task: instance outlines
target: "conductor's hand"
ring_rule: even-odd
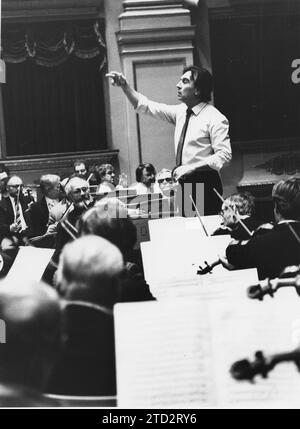
[[[180,179],[184,179],[184,176],[191,173],[193,170],[193,168],[191,166],[187,165],[183,166],[180,166],[176,168],[173,172],[173,177],[175,181],[178,181]]]
[[[125,88],[127,85],[128,84],[125,76],[121,73],[114,71],[107,73],[106,76],[107,77],[111,79],[111,82],[113,86],[118,86],[122,88]]]

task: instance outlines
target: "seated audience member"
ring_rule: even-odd
[[[31,198],[24,196],[22,190],[23,186],[23,182],[21,178],[17,176],[11,176],[7,183],[7,188],[8,196],[3,198],[0,202],[0,238],[15,236],[21,243],[29,233],[28,227],[30,223],[29,214],[29,208],[32,203]]]
[[[94,172],[97,183],[99,184],[96,193],[98,194],[110,192],[114,191],[116,189],[115,182],[115,171],[114,167],[110,164],[101,164],[100,166],[96,166]]]
[[[34,237],[36,236],[40,236],[46,233],[49,220],[49,214],[52,208],[56,206],[59,202],[60,197],[61,193],[60,181],[60,177],[56,175],[50,174],[45,175],[41,176],[40,181],[40,189],[43,196],[39,201],[32,204],[29,211],[30,217],[30,235]]]
[[[292,178],[285,181],[283,180],[274,185],[272,193],[274,204],[274,212],[276,224],[273,229],[261,235],[255,236],[246,242],[234,243],[228,246],[226,251],[227,261],[237,269],[257,267],[260,279],[278,277],[282,271],[287,266],[300,264],[300,246],[295,234],[299,236],[300,232],[300,179]]]
[[[78,177],[72,177],[69,181],[65,187],[65,192],[68,200],[71,204],[61,219],[58,225],[57,231],[56,244],[56,256],[61,250],[65,244],[71,240],[76,237],[76,231],[74,228],[76,229],[76,225],[81,216],[87,209],[93,205],[93,200],[89,193],[89,188],[88,183],[84,180]],[[73,234],[75,237],[72,237]]]
[[[143,194],[151,193],[154,192],[154,187],[156,171],[153,165],[149,163],[145,164],[141,164],[137,167],[136,172],[136,183],[134,183],[128,188],[131,189],[137,190],[136,191],[138,195]]]
[[[61,255],[57,275],[58,287],[66,302],[63,315],[63,334],[64,342],[61,357],[53,371],[48,387],[49,392],[58,394],[95,396],[100,395],[116,395],[114,332],[113,314],[112,309],[117,300],[120,278],[123,268],[123,259],[120,251],[112,244],[103,238],[90,235],[91,236],[82,237],[65,246]]]
[[[119,302],[154,300],[154,299],[144,278],[139,262],[139,257],[134,250],[137,237],[136,227],[128,216],[125,218],[122,203],[114,205],[109,199],[107,202],[108,208],[106,209],[104,204],[100,205],[98,204],[93,208],[86,212],[79,223],[79,232],[80,236],[92,234],[105,238],[118,247],[122,254],[125,262],[125,268],[122,279],[120,291]]]
[[[0,199],[1,201],[4,197],[8,196],[7,189],[7,183],[9,179],[9,174],[10,176],[9,169],[2,163],[0,163]]]
[[[60,327],[61,317],[60,303],[56,291],[41,283],[34,284],[30,283],[18,285],[4,281],[0,282],[0,312],[1,318],[5,323],[6,342],[0,344],[0,407],[31,407],[60,406],[56,401],[45,398],[43,394],[46,383],[53,365],[58,356],[61,343]]]
[[[223,219],[223,226],[215,231],[212,235],[217,235],[230,234],[233,239],[238,240],[246,240],[251,237],[238,221],[241,220],[251,233],[259,227],[259,223],[255,217],[255,204],[254,197],[250,193],[246,192],[244,193],[237,193],[232,195],[227,198],[222,205],[221,215]]]

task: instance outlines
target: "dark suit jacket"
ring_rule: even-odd
[[[285,267],[291,265],[296,265],[300,264],[300,245],[286,223],[276,225],[273,229],[262,235],[255,236],[245,244],[241,244],[229,245],[226,251],[226,255],[229,263],[240,269],[256,267],[258,270],[259,279],[270,278],[274,278],[278,277]],[[290,223],[299,236],[300,234],[300,222]]]
[[[114,327],[112,311],[99,307],[90,307],[79,302],[69,302],[64,310],[63,319],[63,332],[64,342],[62,352],[59,360],[53,371],[46,392],[55,394],[96,396],[105,395],[116,395],[115,353],[114,338]]]
[[[0,238],[12,236],[9,226],[14,223],[15,219],[14,214],[14,210],[11,201],[9,197],[4,197],[0,202]],[[29,217],[29,205],[32,200],[26,197],[20,196],[20,202],[25,222],[29,226],[30,222]]]
[[[30,235],[33,237],[40,236],[46,233],[49,216],[49,212],[45,196],[44,198],[43,196],[40,201],[33,203],[30,207],[29,213],[30,231]]]

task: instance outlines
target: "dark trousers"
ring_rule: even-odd
[[[190,196],[192,197],[199,211],[200,215],[214,215],[220,213],[222,202],[213,190],[215,188],[221,196],[223,192],[223,189],[219,173],[213,170],[209,171],[201,171],[193,173],[189,175],[185,175],[184,178],[179,180],[181,187],[181,192],[179,191],[177,197],[177,205],[180,215],[187,217],[191,217],[197,215],[192,204]]]

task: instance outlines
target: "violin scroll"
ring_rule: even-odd
[[[205,267],[199,266],[199,270],[197,271],[197,275],[205,275],[209,273],[212,274],[212,272],[213,268],[220,264],[221,264],[221,262],[220,258],[209,265],[207,261],[204,261],[205,265],[206,265]]]
[[[244,359],[236,362],[230,367],[230,372],[233,378],[237,380],[244,380],[248,381],[253,382],[256,375],[260,374],[263,378],[267,378],[270,369],[267,364],[265,357],[262,351],[257,351],[255,354],[255,359],[252,363],[248,359]]]

